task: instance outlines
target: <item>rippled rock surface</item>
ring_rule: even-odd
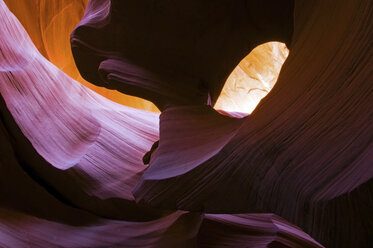
[[[0,0],[0,91],[1,95],[0,150],[0,247],[324,247],[369,247],[372,243],[372,160],[373,100],[371,64],[372,1],[294,1],[286,1],[262,3],[258,1],[145,1],[90,0],[83,18],[71,37],[73,54],[82,76],[93,83],[151,100],[163,111],[160,115],[119,105],[106,99],[73,80],[40,54],[21,25]],[[290,54],[273,89],[252,114],[244,118],[238,113],[218,112],[212,108],[230,72],[255,46],[271,40],[284,41],[290,49]],[[142,157],[158,139],[159,143],[149,156],[149,165],[143,165]]]
[[[161,108],[159,147],[152,154],[149,167],[135,188],[134,193],[137,202],[165,208],[214,213],[273,212],[298,225],[328,247],[365,247],[370,242],[372,222],[372,126],[372,74],[370,37],[372,33],[372,1],[343,1],[337,4],[332,1],[295,1],[294,16],[291,1],[278,2],[276,7],[269,2],[250,1],[186,2],[161,5],[154,2],[112,1],[92,1],[85,16],[72,35],[73,52],[81,73],[94,82],[108,85],[151,100]],[[290,54],[273,89],[250,116],[239,120],[222,116],[207,105],[214,103],[224,80],[235,64],[256,45],[269,40],[285,41],[290,49]],[[116,38],[104,39],[99,36]]]

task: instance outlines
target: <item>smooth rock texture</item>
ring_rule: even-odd
[[[293,1],[268,1],[264,4],[259,1],[231,1],[227,0],[211,1],[154,1],[140,2],[111,0],[89,1],[84,17],[71,35],[72,50],[78,68],[85,79],[97,85],[113,88],[125,93],[138,96],[152,101],[161,110],[174,105],[209,104],[214,106],[228,76],[243,58],[256,46],[269,41],[280,41],[290,44],[293,18],[292,19]]]
[[[214,108],[218,110],[223,110],[231,112],[239,112],[248,114],[252,112],[258,104],[262,98],[268,94],[275,84],[278,78],[279,73],[289,53],[288,49],[284,43],[276,42],[268,42],[258,46],[247,55],[238,65],[229,76],[215,105]]]
[[[5,2],[23,25],[41,54],[69,76],[98,93],[118,103],[128,106],[151,111],[159,112],[153,104],[143,99],[129,96],[119,92],[102,87],[95,86],[82,78],[76,67],[72,56],[69,36],[71,32],[83,16],[85,8],[88,2],[87,0],[74,1],[68,0],[59,1],[55,0],[42,1],[38,0],[5,0]],[[233,71],[227,80],[215,106],[215,109],[223,109],[227,111],[236,112],[251,113],[261,99],[268,93],[275,83],[282,65],[287,56],[287,51],[286,47],[283,43],[273,42],[267,44],[259,45],[249,55],[245,57]]]
[[[299,226],[327,247],[372,247],[373,132],[372,49],[371,43],[373,2],[369,1],[296,0],[294,10],[292,1],[152,1],[142,2],[111,0],[89,1],[85,15],[71,36],[73,54],[79,70],[88,81],[147,99],[155,103],[161,111],[159,147],[152,154],[149,167],[133,191],[137,202],[167,209],[179,209],[199,212],[220,213],[272,212]],[[214,123],[220,123],[222,116],[212,109],[206,110],[206,105],[214,105],[229,74],[242,58],[258,45],[273,40],[285,42],[290,50],[290,55],[284,65],[274,88],[251,115],[238,121],[233,119],[213,127]],[[211,135],[216,128],[216,135]]]
[[[272,212],[299,226],[327,247],[372,247],[373,173],[373,134],[372,45],[372,1],[327,1],[295,1],[294,30],[289,56],[283,67],[276,85],[253,113],[245,118],[244,122],[224,148],[201,164],[190,164],[188,158],[196,154],[184,155],[184,164],[179,160],[177,166],[183,174],[173,173],[167,178],[167,172],[148,180],[146,172],[134,192],[137,201],[167,208],[216,213]],[[149,168],[155,176],[161,167],[157,162],[164,156],[171,157],[168,153],[161,154],[155,151]],[[162,123],[161,130],[171,129],[172,124]],[[172,147],[162,147],[162,134],[159,150],[168,151]],[[195,112],[195,120],[202,118],[203,112]],[[190,147],[199,146],[199,141],[189,143]],[[178,153],[186,151],[174,151],[174,158]],[[167,118],[179,118],[175,114]],[[211,122],[220,117],[216,114]],[[179,107],[182,112],[186,107]]]
[[[158,138],[158,114],[134,109],[113,103],[70,78],[40,54],[21,25],[4,3],[0,0],[0,211],[0,246],[5,248],[24,247],[64,247],[68,248],[95,247],[211,247],[211,239],[215,247],[323,247],[298,228],[274,215],[247,214],[238,216],[230,215],[206,215],[153,207],[136,203],[131,191],[139,180],[147,167],[142,162],[142,157]],[[218,115],[223,127],[232,127],[231,121],[244,121],[222,116],[217,112],[207,107],[212,116]],[[219,242],[213,232],[223,231],[226,235]],[[227,231],[239,227],[242,232],[238,237],[236,232]],[[207,123],[200,119],[196,123]]]
[[[157,108],[150,102],[136,97],[129,96],[114,90],[110,90],[102,87],[98,87],[83,79],[76,68],[72,55],[69,36],[72,31],[81,19],[84,13],[88,0],[4,0],[9,8],[21,22],[41,54],[61,70],[74,79],[91,89],[109,99],[124,105],[141,109],[158,112]]]

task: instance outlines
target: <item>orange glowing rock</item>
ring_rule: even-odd
[[[222,109],[228,111],[247,113],[251,113],[255,108],[261,99],[268,94],[276,82],[280,71],[283,64],[288,55],[288,50],[284,43],[276,42],[269,42],[257,47],[247,56],[242,60],[229,77],[215,106],[216,109]]]
[[[100,94],[114,101],[124,105],[141,109],[158,112],[158,109],[149,101],[136,97],[123,94],[116,91],[93,85],[82,78],[76,67],[72,56],[69,37],[71,32],[81,19],[83,15],[88,0],[71,0],[51,1],[43,0],[39,1],[33,0],[5,0],[5,2],[13,13],[17,16],[29,34],[38,49],[46,58],[72,78]],[[271,42],[259,46],[243,59],[229,77],[215,106],[216,110],[217,109],[247,113],[251,113],[262,98],[268,93],[275,83],[279,72],[283,63],[287,56],[288,51],[286,47],[283,43]]]
[[[81,77],[75,65],[72,55],[70,45],[70,33],[78,23],[82,17],[88,0],[60,0],[56,1],[44,0],[4,0],[11,11],[13,12],[23,25],[41,54],[72,78],[100,94],[114,101],[124,105],[141,109],[158,112],[157,108],[150,102],[140,98],[126,95],[116,91],[96,86],[88,82]]]
[[[372,52],[370,44],[372,3],[368,1],[344,1],[337,5],[332,1],[295,1],[295,9],[291,1],[270,0],[273,4],[258,8],[264,1],[173,1],[174,5],[158,4],[163,1],[90,0],[84,17],[72,35],[72,47],[75,60],[85,78],[102,86],[108,85],[124,92],[132,87],[134,95],[146,96],[163,107],[161,115],[123,106],[110,101],[74,81],[39,54],[21,25],[0,0],[0,168],[0,247],[27,247],[31,242],[39,247],[112,247],[118,245],[164,247],[190,247],[191,242],[200,247],[232,246],[241,247],[252,241],[267,247],[323,247],[299,229],[273,215],[278,215],[301,228],[329,248],[371,247],[373,171],[372,167],[372,76],[370,64]],[[274,40],[285,42],[292,51],[274,88],[250,116],[239,119],[223,116],[205,104],[216,101],[230,73],[242,58],[257,45]],[[271,46],[243,61],[228,86],[244,98],[252,93],[269,91],[276,79],[279,67],[270,58],[282,58],[278,55],[287,52]],[[44,22],[40,19],[47,2],[39,0],[36,8],[25,2],[30,19],[38,23],[33,29],[39,40],[38,48],[52,61],[68,65],[64,69],[70,68],[65,57],[52,51],[69,54],[55,36],[45,40],[45,34],[58,36],[64,29],[54,24],[59,18],[69,21],[65,12],[73,2],[60,1],[62,8],[47,8]],[[150,152],[149,165],[144,165],[141,160],[158,136],[159,141]],[[253,85],[240,84],[238,76],[253,78]],[[254,32],[248,37],[249,45],[242,37],[247,27]],[[249,19],[250,24],[236,27],[236,21]],[[188,6],[199,15],[190,17],[184,6]],[[166,12],[161,14],[148,6],[148,2]],[[188,37],[200,44],[194,50]],[[267,37],[257,31],[261,28],[269,32]],[[130,21],[121,18],[127,13]],[[254,212],[274,214],[246,214]],[[169,210],[194,211],[189,213]],[[164,37],[156,36],[162,30]],[[209,6],[218,2],[224,5]],[[174,9],[179,11],[176,19]]]

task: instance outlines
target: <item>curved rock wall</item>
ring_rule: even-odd
[[[111,102],[70,78],[42,56],[37,50],[20,24],[7,8],[3,1],[0,1],[0,142],[0,246],[8,248],[21,247],[162,247],[215,247],[238,246],[245,244],[257,247],[272,247],[276,245],[292,247],[323,247],[309,236],[293,225],[275,215],[246,214],[238,216],[232,215],[207,215],[155,208],[136,203],[131,191],[147,167],[142,162],[142,156],[158,137],[158,114],[130,108]],[[229,232],[233,228],[239,228],[241,233]],[[226,234],[224,238],[218,239],[220,231]]]
[[[158,135],[158,114],[133,109],[110,102],[73,80],[50,63],[39,53],[20,24],[1,0],[0,5],[0,57],[1,129],[0,245],[6,247],[28,246],[35,247],[176,247],[324,247],[371,247],[372,233],[373,122],[372,61],[372,1],[295,0],[295,7],[287,1],[263,3],[259,1],[216,1],[147,2],[91,0],[84,17],[72,36],[73,53],[82,75],[94,83],[153,100],[161,110]],[[256,45],[270,40],[278,40],[287,43],[290,53],[274,88],[251,115],[240,119],[222,115],[239,116],[233,113],[216,112],[211,106],[216,100],[227,77],[237,63]],[[149,166],[142,165],[142,157],[159,137],[159,143],[149,156]],[[221,53],[213,64],[205,64],[218,48]],[[183,26],[190,17],[192,26]],[[222,35],[230,38],[216,41]],[[173,30],[174,25],[186,28]],[[135,19],[140,14],[148,18]],[[154,30],[161,36],[150,35]],[[275,214],[249,214],[258,212]],[[137,24],[143,32],[136,31]],[[307,233],[322,244],[317,243]]]
[[[228,76],[243,58],[255,47],[266,42],[276,40],[290,44],[292,29],[292,17],[293,1],[269,1],[263,5],[258,1],[231,1],[227,0],[211,1],[181,1],[173,3],[166,1],[158,2],[150,1],[144,3],[140,2],[108,0],[104,1],[89,1],[85,15],[71,35],[72,50],[78,68],[85,79],[96,84],[150,100],[162,110],[169,106],[203,104],[214,105]]]
[[[186,119],[186,113],[193,114],[195,119],[202,119],[205,112],[192,109],[186,111],[184,107],[164,110],[161,115],[160,137],[159,148],[155,152],[150,163],[149,173],[145,173],[134,192],[137,201],[169,208],[220,213],[234,213],[258,211],[273,212],[300,226],[327,247],[370,247],[372,234],[372,179],[373,175],[372,158],[372,134],[373,100],[371,64],[372,5],[371,1],[343,1],[336,4],[332,1],[296,1],[295,7],[294,32],[289,54],[276,85],[251,116],[246,117],[222,148],[211,147],[209,154],[214,154],[201,160],[190,161],[198,152],[199,148],[208,146],[209,139],[200,143],[198,131],[194,132],[195,141],[188,144],[195,149],[185,150],[184,134],[189,134],[190,128],[182,124]],[[184,157],[175,164],[167,159],[181,152]],[[220,117],[211,113],[211,124]],[[202,129],[195,126],[193,130]]]
[[[231,1],[179,3],[174,5],[158,5],[152,2],[146,3],[112,1],[91,1],[85,16],[72,35],[73,52],[79,69],[91,81],[152,100],[162,111],[160,118],[160,139],[158,147],[152,154],[149,167],[135,188],[134,195],[138,202],[166,208],[219,213],[237,213],[259,211],[274,212],[300,226],[328,247],[366,247],[370,241],[372,220],[370,213],[373,204],[370,195],[372,188],[372,114],[371,65],[372,1],[295,1],[294,20],[291,1],[276,2],[242,1]],[[273,90],[261,103],[252,115],[240,120],[225,118],[208,106],[214,103],[228,74],[239,59],[258,44],[270,40],[277,40],[288,43],[290,55]],[[118,43],[99,39],[100,35],[118,38]],[[153,11],[154,7],[163,11],[161,16]],[[138,14],[147,18],[136,20]]]
[[[16,16],[20,21],[30,36],[33,42],[41,54],[69,76],[91,89],[113,101],[117,102],[124,105],[141,109],[158,112],[157,108],[151,103],[145,100],[123,94],[116,91],[93,85],[82,78],[75,65],[71,51],[70,41],[69,37],[71,32],[81,19],[84,13],[88,0],[4,0],[9,8]]]
[[[41,54],[69,76],[98,93],[118,103],[128,106],[151,111],[159,112],[155,106],[144,99],[129,96],[119,92],[105,88],[96,86],[88,82],[81,77],[76,67],[72,56],[69,36],[71,32],[81,19],[88,1],[87,0],[75,1],[68,0],[60,1],[19,0],[5,0],[5,2],[23,25]],[[247,113],[251,113],[258,103],[270,90],[276,81],[280,69],[287,55],[287,50],[284,44],[274,42],[261,45],[244,58],[231,74],[227,81],[215,106],[215,109],[223,109],[229,111],[233,111]]]

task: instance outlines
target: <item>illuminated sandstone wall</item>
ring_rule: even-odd
[[[268,94],[275,84],[282,66],[288,55],[288,50],[285,44],[277,42],[268,42],[257,47],[247,56],[242,60],[229,77],[214,108],[234,112],[251,113],[258,104],[260,100]]]
[[[216,2],[182,1],[174,5],[154,5],[137,2],[112,0],[91,2],[84,17],[73,33],[72,47],[75,60],[82,74],[96,84],[106,84],[123,91],[129,91],[152,101],[161,109],[159,145],[152,154],[149,166],[132,192],[138,202],[163,208],[214,213],[240,213],[262,211],[275,213],[298,225],[327,247],[368,247],[372,223],[370,214],[373,203],[369,193],[372,189],[372,112],[371,67],[372,1],[338,1],[295,1],[294,13],[291,1],[220,1]],[[240,120],[221,115],[205,104],[215,102],[229,74],[242,58],[257,45],[272,40],[280,41],[288,44],[290,52],[276,84],[251,115]],[[103,34],[117,38],[117,43],[100,39]],[[153,7],[163,11],[161,17]],[[114,32],[119,29],[127,31],[123,33]],[[144,18],[136,19],[140,12]]]
[[[294,9],[290,1],[273,1],[263,9],[262,1],[176,1],[171,5],[154,2],[158,10],[165,10],[160,17],[142,1],[109,0],[91,0],[88,11],[73,34],[73,53],[81,74],[96,83],[150,97],[163,110],[160,114],[134,109],[111,102],[75,81],[37,52],[25,30],[0,0],[0,178],[0,247],[79,247],[83,245],[92,247],[138,246],[143,247],[241,247],[245,245],[264,247],[295,247],[370,248],[372,235],[373,181],[372,158],[373,102],[371,63],[373,52],[371,44],[373,3],[369,1],[296,0]],[[239,61],[258,45],[271,40],[278,40],[287,44],[290,52],[274,88],[251,115],[240,119],[224,116],[205,104],[216,101],[226,79]],[[152,30],[161,31],[166,24],[164,36],[143,37],[146,19],[137,20],[140,13],[151,19]],[[150,157],[149,165],[143,165],[142,157],[159,138],[159,144]],[[185,20],[189,20],[193,28],[174,29]],[[130,7],[129,19],[137,23],[119,18]],[[171,23],[173,10],[182,10]],[[113,3],[113,13],[106,12],[109,3]],[[134,38],[120,37],[130,31]],[[123,38],[127,43],[110,43]],[[199,37],[194,43],[182,41]],[[245,38],[257,42],[247,44]],[[175,54],[184,58],[175,60]],[[107,39],[111,35],[119,39]]]
[[[322,246],[295,226],[274,214],[208,215],[154,208],[136,203],[132,191],[147,167],[142,162],[142,156],[158,138],[158,114],[131,108],[113,103],[70,78],[38,53],[24,29],[1,0],[0,3],[0,141],[0,247],[36,247],[40,248],[61,247],[71,248],[92,247],[204,247],[234,245],[240,246],[250,244],[264,247],[289,244],[295,247],[304,246],[317,248]]]
[[[155,106],[147,101],[126,95],[122,93],[93,85],[82,78],[79,73],[73,60],[70,47],[70,33],[79,22],[84,13],[87,0],[78,0],[80,1],[66,0],[61,1],[53,0],[44,0],[40,1],[34,0],[5,0],[5,2],[13,13],[17,16],[25,28],[41,54],[72,78],[100,94],[116,102],[129,106],[141,109],[158,112]],[[235,112],[251,113],[261,99],[270,91],[277,79],[277,77],[282,65],[287,56],[287,50],[284,44],[276,43],[270,43],[258,47],[237,66],[228,79],[215,108]]]
[[[71,53],[70,40],[70,33],[80,20],[84,13],[85,7],[88,1],[86,0],[4,0],[9,8],[17,17],[23,25],[41,54],[72,78],[78,81],[84,85],[104,96],[114,101],[124,105],[151,111],[158,111],[154,105],[147,101],[136,97],[125,95],[114,90],[109,90],[102,87],[98,87],[88,82],[81,77],[76,67]]]

